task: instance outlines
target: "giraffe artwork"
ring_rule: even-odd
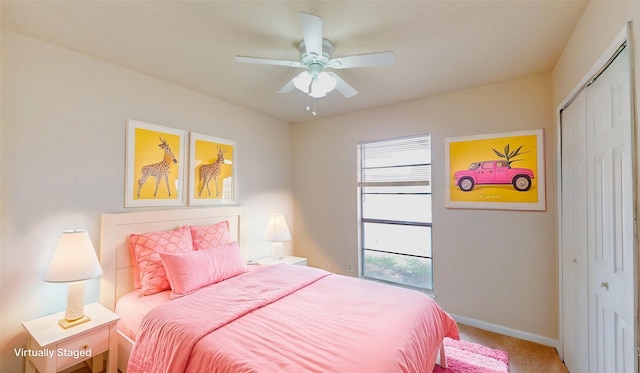
[[[234,186],[236,151],[236,144],[233,140],[190,132],[189,161],[189,197],[188,201],[190,205],[218,205],[235,203],[235,190]]]
[[[206,186],[208,196],[211,196],[209,185],[210,181],[213,180],[215,185],[216,192],[215,196],[218,197],[219,195],[219,187],[218,178],[220,175],[222,169],[222,165],[224,161],[224,155],[227,149],[223,149],[219,146],[217,146],[217,159],[213,163],[201,165],[199,171],[199,177],[200,187],[198,192],[198,196],[201,196],[203,190]]]
[[[124,203],[125,207],[158,206],[177,206],[184,205],[184,188],[186,172],[186,150],[188,146],[186,139],[187,133],[183,130],[131,119],[127,119],[126,132],[125,196]]]
[[[165,152],[163,158],[160,162],[144,165],[141,170],[141,176],[138,183],[137,197],[140,197],[140,190],[150,176],[155,178],[155,190],[153,196],[156,197],[161,180],[164,180],[166,185],[169,197],[171,194],[171,190],[169,182],[169,175],[172,162],[173,163],[177,163],[177,161],[171,150],[170,146],[167,144],[167,140],[160,137],[161,142],[158,146]]]

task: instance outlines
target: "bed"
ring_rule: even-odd
[[[248,253],[246,210],[242,207],[216,207],[102,215],[100,254],[104,274],[101,279],[101,303],[121,316],[118,328],[118,367],[121,372],[283,372],[287,371],[304,372],[364,371],[371,372],[431,372],[436,363],[446,367],[443,343],[444,337],[459,338],[455,321],[426,295],[415,291],[330,273],[316,268],[283,264],[264,266],[245,265]],[[149,232],[176,230],[180,227],[201,227],[222,224],[228,225],[230,244],[191,252],[162,254],[166,274],[172,281],[169,289],[142,296],[142,288],[133,280],[139,277],[136,260],[129,249],[130,241]],[[202,279],[204,271],[185,270],[199,267],[208,268],[223,262],[230,262],[217,272],[215,281]],[[180,276],[190,279],[182,282],[176,280]]]

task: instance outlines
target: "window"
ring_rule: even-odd
[[[430,135],[363,143],[358,144],[359,156],[359,178],[358,182],[360,231],[361,268],[363,277],[429,290],[433,289],[432,263],[432,216]]]

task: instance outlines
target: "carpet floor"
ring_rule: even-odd
[[[509,357],[509,373],[568,373],[567,369],[554,348],[531,342],[459,324],[460,336],[462,340],[473,342],[494,349],[505,351]]]

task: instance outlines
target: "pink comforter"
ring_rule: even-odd
[[[145,317],[130,357],[128,371],[132,373],[173,372],[369,372],[432,372],[441,341],[446,336],[458,339],[456,322],[427,296],[418,292],[359,279],[331,274],[319,269],[281,264],[232,278],[156,308]]]

